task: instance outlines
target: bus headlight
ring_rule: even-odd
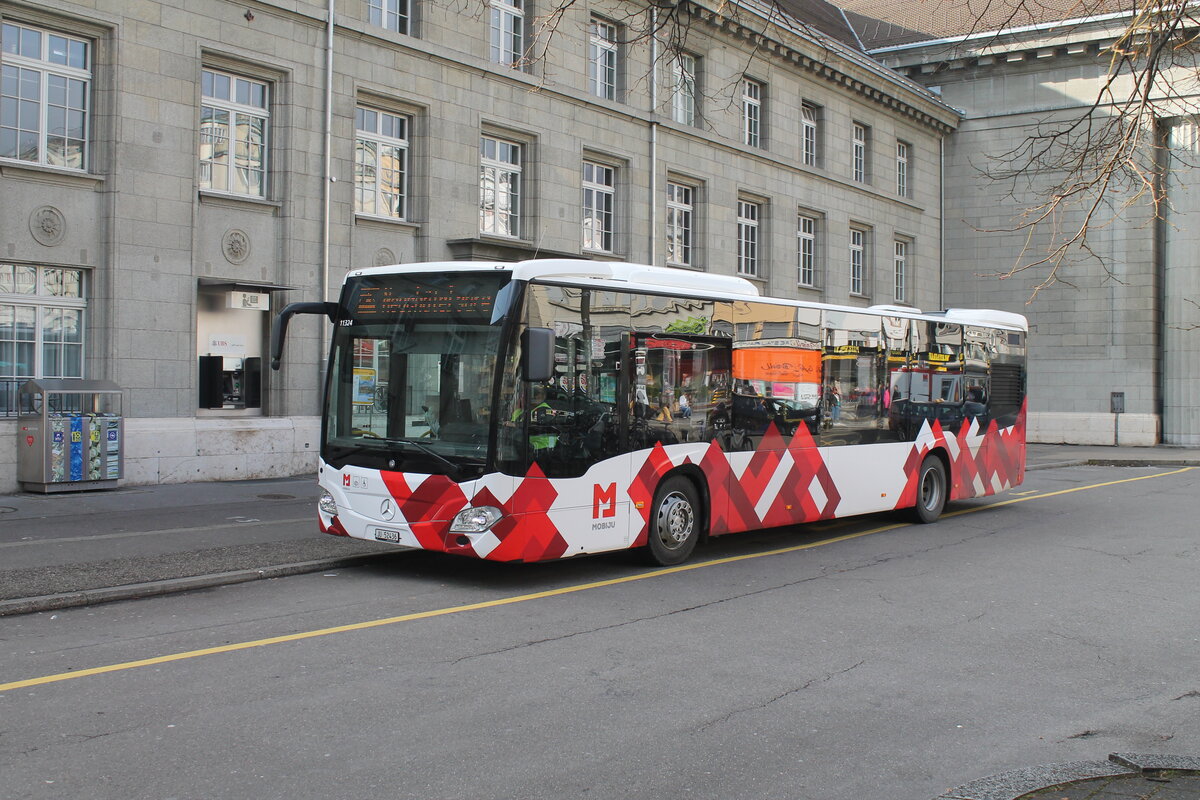
[[[319,510],[324,514],[331,517],[338,515],[338,508],[332,495],[328,491],[323,491],[320,496],[318,503]]]
[[[458,513],[453,520],[450,527],[450,532],[465,533],[474,533],[487,531],[504,516],[500,509],[490,506],[481,506],[466,509]]]

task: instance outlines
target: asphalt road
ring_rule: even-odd
[[[540,565],[495,565],[417,553],[349,569],[94,607],[0,618],[0,796],[7,798],[553,798],[804,798],[808,800],[926,800],[974,778],[1035,764],[1102,758],[1109,752],[1194,753],[1200,749],[1200,615],[1197,469],[1081,467],[1036,471],[1013,494],[958,505],[936,525],[911,527],[883,517],[716,539],[685,568],[649,570],[618,556]]]

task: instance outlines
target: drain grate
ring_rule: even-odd
[[[297,499],[296,496],[288,494],[269,493],[267,494],[260,494],[256,496],[260,499],[269,500],[288,500]]]

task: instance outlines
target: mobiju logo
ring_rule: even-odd
[[[596,483],[593,488],[593,519],[613,517],[616,515],[616,482],[604,487]]]

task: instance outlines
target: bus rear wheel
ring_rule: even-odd
[[[915,521],[921,523],[933,523],[940,517],[946,502],[948,482],[945,465],[936,455],[927,455],[921,464],[918,479],[916,504],[912,510],[912,516]]]
[[[656,492],[651,514],[649,537],[646,553],[651,563],[663,566],[680,564],[689,558],[695,548],[700,536],[701,517],[697,491],[691,482],[681,477],[675,477],[664,482]]]

